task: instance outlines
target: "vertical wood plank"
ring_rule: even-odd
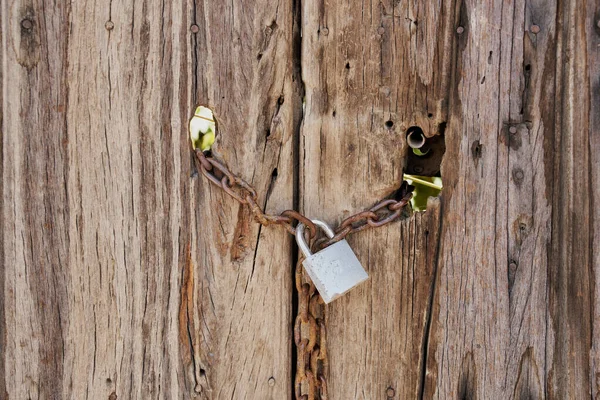
[[[442,168],[445,184],[439,264],[427,366],[425,398],[585,398],[591,396],[590,352],[592,348],[592,301],[597,295],[591,280],[591,227],[598,223],[590,217],[590,142],[589,87],[587,81],[585,14],[583,4],[575,1],[558,4],[525,0],[521,2],[463,3],[459,20],[466,28],[458,42],[456,91],[452,92],[445,161]]]
[[[291,357],[290,335],[292,266],[290,240],[282,229],[260,231],[247,213],[196,173],[186,125],[197,101],[207,103],[216,110],[221,136],[216,147],[233,168],[256,185],[269,212],[293,207],[295,141],[291,135],[299,120],[300,101],[294,81],[292,57],[293,3],[256,5],[251,19],[244,3],[202,9],[202,4],[156,4],[148,2],[47,4],[21,1],[2,3],[3,114],[2,143],[2,280],[2,361],[4,381],[2,392],[9,398],[251,398],[281,398],[290,397]],[[199,25],[197,35],[189,31],[193,22]]]
[[[590,361],[591,397],[595,399],[600,398],[600,295],[599,291],[600,279],[600,250],[596,244],[600,241],[600,151],[600,98],[600,4],[588,2],[584,24],[586,31],[586,35],[590,93],[589,132],[590,182],[591,201],[590,205],[591,255],[591,303],[592,309],[591,313],[592,345]]]
[[[105,398],[190,397],[184,386],[186,364],[181,361],[177,342],[180,270],[180,236],[190,237],[189,211],[182,210],[181,188],[189,184],[190,160],[186,126],[190,110],[190,88],[185,81],[191,66],[186,55],[189,50],[189,36],[184,7],[154,7],[147,3],[66,3],[57,7],[38,2],[3,3],[4,75],[10,101],[2,102],[6,118],[3,139],[3,183],[4,249],[6,312],[6,391],[8,398]],[[22,24],[24,17],[31,21],[31,29]]]
[[[588,70],[587,42],[591,40],[589,26],[595,22],[586,14],[586,2],[574,0],[559,3],[557,25],[557,46],[555,143],[552,230],[552,243],[548,252],[550,260],[549,287],[549,325],[554,332],[553,357],[548,360],[548,394],[550,398],[572,397],[577,398],[591,397],[598,387],[597,377],[593,377],[590,368],[590,356],[599,339],[597,332],[593,335],[593,304],[599,292],[593,285],[592,243],[594,220],[590,205],[595,190],[592,186],[591,154],[599,149],[590,147],[593,136],[598,136],[591,131],[593,123],[589,74],[593,73],[597,78],[598,70]]]
[[[243,207],[201,176],[196,181],[190,197],[190,208],[195,211],[193,223],[199,229],[192,237],[190,266],[186,274],[188,289],[185,296],[188,304],[183,318],[187,323],[195,368],[196,391],[202,398],[279,399],[291,397],[291,344],[293,263],[291,237],[282,227],[260,227],[253,219],[247,206]],[[294,207],[295,168],[297,148],[296,137],[301,111],[300,85],[294,36],[300,35],[295,24],[298,17],[294,2],[237,1],[196,3],[196,22],[200,29],[194,47],[195,92],[197,103],[209,105],[216,113],[218,134],[213,152],[227,163],[232,171],[254,186],[259,196],[259,204],[269,213],[278,213]]]
[[[3,64],[2,187],[2,230],[3,317],[2,357],[6,384],[0,392],[10,398],[60,398],[67,383],[61,379],[67,367],[62,359],[68,299],[69,270],[65,267],[70,259],[68,238],[69,216],[66,205],[68,201],[68,142],[66,108],[68,93],[66,82],[68,71],[66,40],[60,38],[68,28],[69,5],[64,4],[51,8],[45,14],[31,1],[9,3],[2,1],[2,58]],[[54,381],[54,385],[39,385]]]
[[[446,121],[452,56],[454,3],[380,2],[304,1],[302,25],[302,75],[306,91],[306,105],[301,134],[300,168],[301,176],[300,197],[301,207],[307,216],[322,219],[335,226],[344,218],[370,207],[393,193],[400,186],[406,153],[405,134],[410,126],[419,125],[428,137],[443,131]],[[440,206],[435,201],[428,212],[384,227],[356,234],[348,240],[370,275],[369,281],[328,306],[329,393],[332,399],[357,399],[386,398],[390,394],[399,398],[415,398],[420,394],[437,248]]]

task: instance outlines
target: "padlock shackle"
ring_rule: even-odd
[[[309,258],[312,254],[308,245],[305,240],[304,233],[305,225],[301,223],[298,223],[295,235],[298,246],[300,250],[301,250],[305,257]],[[314,224],[322,229],[325,233],[328,238],[333,238],[335,234],[331,227],[324,222],[319,220],[311,220]]]

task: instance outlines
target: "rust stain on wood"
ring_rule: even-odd
[[[179,340],[182,344],[183,360],[186,365],[191,362],[193,358],[193,354],[190,353],[189,349],[193,350],[193,344],[189,341],[193,339],[189,335],[190,324],[193,328],[193,320],[190,320],[190,315],[193,315],[194,303],[194,267],[191,252],[191,245],[189,242],[186,247],[185,255],[186,257],[184,265],[182,284],[181,283],[180,300],[178,321],[179,323]]]
[[[250,249],[251,245],[250,241],[251,237],[250,224],[254,224],[256,223],[253,219],[251,213],[247,207],[240,205],[238,208],[237,221],[230,246],[231,246],[231,261],[234,262],[238,261],[244,258],[244,257]]]

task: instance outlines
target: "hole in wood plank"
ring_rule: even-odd
[[[515,260],[511,260],[510,259],[507,273],[508,277],[508,284],[509,292],[512,292],[512,289],[514,285],[514,282],[518,266],[517,262]]]
[[[445,152],[445,142],[444,135],[446,123],[443,122],[438,125],[438,133],[430,138],[426,137],[421,127],[417,126],[412,126],[407,129],[406,136],[409,147],[405,171],[404,178],[409,184],[415,187],[411,204],[413,211],[425,211],[429,197],[438,197],[441,192],[443,186],[440,170],[442,159]]]
[[[472,143],[471,147],[471,151],[472,157],[476,162],[482,157],[483,146],[478,139]]]
[[[191,140],[193,149],[200,148],[202,152],[209,151],[215,140],[216,132],[216,121],[213,113],[210,108],[204,106],[200,106],[196,108],[193,116],[190,120],[189,125],[190,140]]]
[[[442,136],[444,136],[447,124],[444,120],[443,122],[442,121],[438,126],[438,130],[437,135]]]
[[[394,123],[393,121],[389,120],[385,122],[385,127],[389,129],[391,129],[393,127]]]
[[[350,69],[350,63],[349,62],[347,63],[346,64],[345,68],[348,69]]]

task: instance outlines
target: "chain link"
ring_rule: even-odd
[[[258,203],[258,197],[253,187],[241,178],[234,175],[230,172],[226,166],[214,158],[208,156],[199,149],[195,149],[195,153],[200,165],[200,169],[203,175],[209,179],[212,183],[221,188],[229,195],[241,204],[248,205],[256,221],[265,226],[274,224],[281,225],[291,234],[295,235],[294,220],[303,223],[307,228],[312,239],[318,230],[311,220],[294,210],[286,210],[278,215],[266,215]]]
[[[325,377],[327,373],[326,328],[327,309],[324,302],[302,266],[305,257],[301,253],[296,265],[295,277],[298,300],[298,311],[294,326],[294,339],[297,351],[296,361],[295,396],[297,400],[327,400],[327,382]],[[313,239],[312,244],[316,244]]]
[[[294,221],[303,223],[307,228],[311,239],[315,237],[317,229],[310,219],[294,210],[286,210],[278,215],[266,214],[259,205],[257,194],[254,188],[241,178],[232,174],[227,167],[216,159],[196,148],[195,153],[199,162],[201,172],[214,184],[220,187],[229,195],[242,204],[248,205],[256,221],[266,226],[275,224],[283,226],[290,234],[295,235]],[[335,235],[332,239],[323,238],[317,244],[319,248],[323,248],[343,239],[350,234],[362,231],[369,228],[383,226],[397,219],[401,214],[403,209],[412,197],[412,188],[404,181],[396,195],[397,200],[393,199],[384,199],[368,210],[360,212],[345,219],[335,231]]]
[[[295,210],[286,210],[278,215],[266,214],[258,203],[258,197],[254,188],[241,178],[232,174],[225,165],[200,149],[196,149],[195,153],[200,165],[201,173],[241,204],[248,205],[256,221],[263,225],[282,225],[290,234],[295,235],[295,221],[304,224],[308,230],[309,242],[313,250],[319,250],[346,238],[347,235],[368,229],[385,225],[397,219],[412,196],[412,188],[404,181],[393,199],[384,199],[368,210],[360,212],[345,219],[337,228],[333,237],[316,239],[317,228],[311,220]],[[298,300],[298,311],[294,326],[294,339],[297,350],[297,367],[295,381],[295,397],[299,400],[328,400],[326,379],[328,364],[326,345],[326,331],[327,309],[322,299],[302,266],[304,256],[300,254],[296,266],[295,277]]]

